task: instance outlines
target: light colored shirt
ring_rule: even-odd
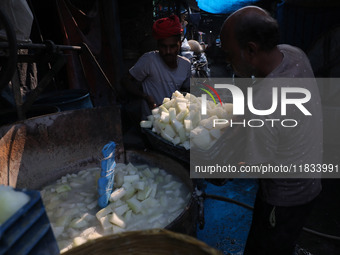
[[[184,89],[190,89],[191,65],[189,60],[181,56],[177,56],[177,68],[173,69],[169,68],[160,56],[158,51],[152,51],[142,55],[133,67],[129,71],[134,78],[142,83],[143,90],[145,94],[151,95],[154,99],[157,106],[160,105],[165,97],[171,98],[173,91]],[[146,102],[143,99],[142,112],[142,119],[151,114],[151,112]]]
[[[261,119],[265,124],[261,128],[247,128],[246,161],[248,164],[253,165],[264,163],[269,163],[273,165],[297,166],[305,164],[322,164],[323,132],[322,112],[321,101],[316,81],[314,77],[312,69],[308,59],[301,49],[287,45],[279,45],[278,47],[283,55],[283,59],[280,65],[274,70],[263,80],[253,85],[253,100],[255,109],[269,109],[272,104],[272,96],[271,92],[273,87],[277,87],[279,92],[285,87],[301,87],[309,90],[311,94],[311,99],[302,105],[313,115],[307,117],[294,105],[287,105],[287,116],[281,116],[281,105],[280,92],[278,98],[278,109],[273,113],[266,116],[260,116],[249,113],[247,119]],[[321,191],[321,181],[319,178],[283,179],[263,179],[259,181],[263,192],[263,199],[270,204],[280,206],[290,206],[303,204],[308,202],[315,198]],[[265,119],[295,119],[299,123],[294,127],[284,127],[278,122],[272,127],[273,123]],[[289,94],[288,98],[298,98],[293,94]],[[300,96],[301,99],[301,94],[295,94]]]

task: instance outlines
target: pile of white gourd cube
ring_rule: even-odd
[[[97,204],[97,183],[100,173],[100,168],[85,169],[80,171],[76,174],[69,174],[56,181],[57,182],[44,188],[41,192],[46,211],[50,221],[61,252],[65,252],[73,247],[83,244],[88,240],[97,238],[106,235],[127,231],[148,229],[155,228],[163,228],[173,221],[185,208],[191,198],[191,194],[188,187],[177,177],[158,167],[150,167],[147,165],[138,165],[117,163],[115,170],[114,183],[114,189],[111,195],[109,203],[107,207],[100,209]]]
[[[188,92],[185,96],[177,90],[172,94],[172,98],[164,98],[162,105],[152,110],[152,115],[148,116],[148,120],[141,121],[140,126],[143,128],[152,128],[152,131],[158,134],[166,140],[171,142],[175,145],[183,146],[188,151],[193,145],[200,149],[205,150],[209,149],[220,137],[225,130],[229,125],[229,123],[214,125],[214,120],[218,119],[225,120],[230,120],[232,117],[232,103],[214,103],[213,101],[207,100],[207,114],[203,115],[201,113],[201,107],[202,101],[201,97],[197,97],[189,93]]]
[[[27,203],[29,202],[30,198],[28,195],[21,191],[17,191],[12,187],[10,186],[0,185],[0,225],[1,225],[5,222],[21,208]]]

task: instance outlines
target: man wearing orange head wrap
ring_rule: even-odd
[[[154,22],[152,30],[153,36],[157,41],[158,50],[145,53],[129,71],[128,75],[124,80],[124,85],[129,92],[143,99],[142,106],[142,119],[145,119],[149,115],[151,115],[151,110],[161,104],[162,104],[164,97],[171,97],[172,93],[177,90],[185,91],[189,91],[191,72],[191,65],[189,60],[179,55],[181,46],[181,35],[182,29],[178,16],[172,15],[169,17],[160,19]],[[141,92],[136,84],[137,81],[141,82],[142,88]]]

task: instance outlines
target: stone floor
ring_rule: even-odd
[[[211,199],[207,199],[204,204],[205,212],[205,225],[203,229],[197,229],[197,238],[205,242],[209,245],[221,251],[226,255],[242,255],[248,232],[250,227],[252,215],[252,211],[248,209],[235,204]],[[311,215],[307,220],[306,227],[321,233],[331,235],[340,236],[340,209],[339,205],[340,189],[340,179],[334,180],[324,180],[323,183],[324,188]],[[207,182],[206,193],[223,196],[252,206],[254,202],[255,196],[257,189],[257,182],[253,179],[235,179],[220,187]],[[303,231],[298,242],[299,246],[313,255],[340,255],[340,241],[333,240]],[[301,251],[298,255],[304,255]]]

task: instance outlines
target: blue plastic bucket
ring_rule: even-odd
[[[46,94],[41,95],[35,103],[37,105],[51,105],[56,106],[62,111],[79,109],[88,108],[93,108],[93,105],[91,101],[89,92],[87,90],[79,89],[69,89],[71,90],[67,90],[53,91]]]

